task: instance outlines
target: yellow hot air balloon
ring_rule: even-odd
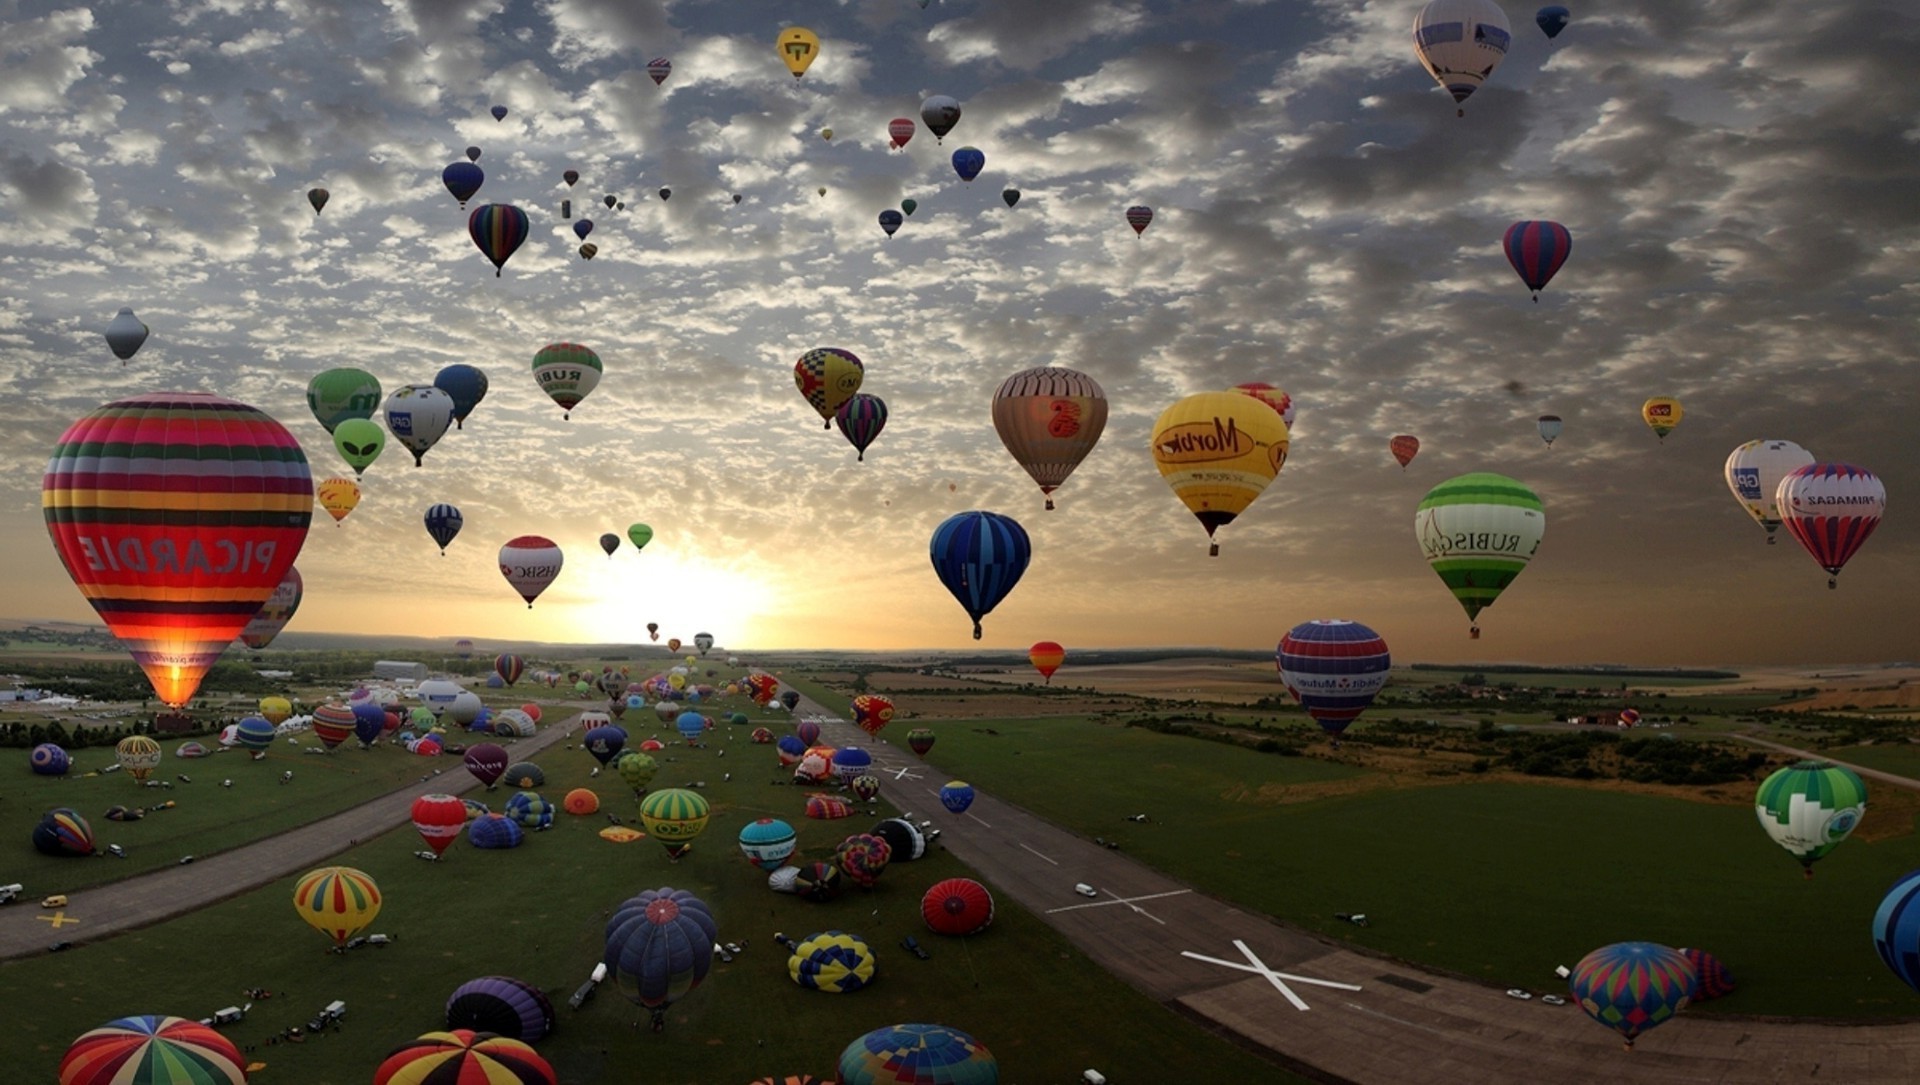
[[[830,141],[833,137],[833,129],[830,127],[821,128],[820,134],[823,140]]]
[[[373,879],[357,869],[341,866],[330,866],[311,871],[302,877],[295,887],[294,904],[303,920],[342,946],[355,934],[370,924],[381,910],[382,897]]]
[[[149,737],[136,735],[121,740],[116,747],[116,761],[137,782],[144,782],[153,770],[162,761],[162,749],[159,743]]]
[[[1667,434],[1677,427],[1683,417],[1682,406],[1677,399],[1669,397],[1655,397],[1647,399],[1642,408],[1642,418],[1662,441]]]
[[[357,507],[361,497],[361,490],[354,481],[338,477],[323,480],[315,489],[318,501],[328,514],[338,523]]]
[[[801,78],[819,54],[820,41],[817,35],[807,28],[795,26],[784,29],[776,39],[776,50],[796,79]]]
[[[292,704],[287,698],[276,696],[269,696],[261,699],[258,706],[259,714],[269,722],[276,725],[286,721],[292,714]]]
[[[1164,479],[1212,537],[1217,528],[1232,521],[1257,498],[1284,466],[1289,443],[1289,429],[1277,411],[1262,401],[1236,392],[1209,392],[1188,396],[1163,411],[1154,425],[1151,446],[1154,459]],[[1210,545],[1210,556],[1218,556],[1218,543]]]

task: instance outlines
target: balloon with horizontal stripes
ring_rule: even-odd
[[[1276,651],[1276,666],[1290,695],[1303,706],[1309,716],[1335,739],[1371,704],[1387,679],[1392,662],[1386,642],[1374,630],[1360,623],[1339,619],[1318,619],[1299,624],[1282,637]]]
[[[1495,473],[1479,472],[1454,477],[1429,491],[1417,508],[1414,528],[1422,552],[1470,618],[1470,636],[1478,638],[1477,614],[1493,603],[1528,564],[1543,540],[1545,511],[1537,495],[1516,480]]]
[[[266,649],[294,616],[303,597],[303,581],[297,568],[290,565],[284,577],[239,635],[240,642],[256,652]]]
[[[43,474],[42,509],[53,545],[76,585],[146,673],[160,701],[178,709],[194,695],[207,671],[262,607],[287,575],[308,534],[315,487],[305,455],[287,428],[251,406],[208,394],[155,393],[114,401],[77,420],[61,437]]]

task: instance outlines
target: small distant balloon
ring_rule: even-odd
[[[1550,447],[1555,439],[1559,436],[1563,428],[1563,420],[1559,415],[1545,414],[1538,417],[1538,425],[1539,433],[1544,442]]]
[[[1410,435],[1398,435],[1391,438],[1390,443],[1390,449],[1393,456],[1404,469],[1418,453],[1421,443],[1417,437]]]
[[[672,193],[670,188],[666,187],[663,187],[658,190],[659,197],[664,201],[669,200]]]
[[[330,198],[330,194],[327,189],[320,187],[314,187],[307,191],[307,198],[316,215],[320,213]]]
[[[496,105],[492,107],[490,112],[496,121],[502,121],[508,114],[508,108],[501,105]]]
[[[620,540],[617,535],[610,533],[603,533],[599,539],[599,543],[604,552],[610,557],[620,548]]]
[[[890,209],[881,212],[877,218],[880,226],[890,239],[902,224],[904,220],[901,212]]]
[[[664,57],[651,59],[646,66],[647,75],[658,85],[662,85],[672,72],[672,65],[670,60]]]
[[[460,207],[464,209],[468,200],[477,193],[484,182],[485,176],[484,171],[474,163],[456,161],[444,168],[442,175],[443,184],[459,203]]]
[[[465,154],[470,162],[477,162],[477,159],[481,156],[482,152],[481,148],[477,146],[468,146],[465,150]]]
[[[1549,40],[1554,39],[1566,28],[1570,21],[1570,10],[1564,6],[1558,5],[1551,5],[1540,8],[1534,20]]]
[[[124,362],[132,357],[144,343],[150,334],[148,326],[137,318],[130,307],[123,307],[109,323],[104,334],[111,351]]]
[[[578,239],[584,241],[590,235],[594,228],[594,223],[589,219],[582,218],[574,222],[572,229]]]
[[[1150,207],[1139,205],[1126,208],[1125,215],[1126,222],[1135,230],[1137,236],[1141,235],[1148,226],[1153,221],[1154,213]]]
[[[596,255],[599,250],[596,244],[589,242],[581,244],[578,249],[579,255],[585,260],[590,260]]]
[[[579,174],[577,170],[569,169],[562,173],[563,181],[570,187],[574,186],[579,180]]]
[[[1004,189],[1002,195],[1003,200],[1009,208],[1014,207],[1021,197],[1021,193],[1017,189],[1011,188]]]
[[[946,95],[934,95],[924,99],[921,108],[921,120],[936,137],[938,143],[960,120],[962,113],[961,104],[955,99]]]
[[[901,209],[906,215],[911,216],[917,209],[918,204],[916,199],[911,198],[906,198],[901,201]]]
[[[892,145],[896,148],[903,148],[911,139],[917,130],[914,122],[911,118],[903,117],[898,117],[889,122],[887,129]]]

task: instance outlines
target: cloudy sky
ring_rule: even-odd
[[[335,365],[369,369],[389,391],[465,361],[491,375],[489,397],[416,468],[396,444],[364,476],[362,505],[338,528],[320,512],[298,563],[308,590],[291,630],[599,642],[712,631],[724,647],[971,647],[968,619],[931,573],[927,540],[942,518],[968,508],[1014,515],[1033,536],[1033,567],[986,624],[986,646],[1269,645],[1300,620],[1346,616],[1378,628],[1400,659],[1672,663],[1861,661],[1920,657],[1920,502],[1912,501],[1920,224],[1920,20],[1895,3],[1626,0],[1583,6],[1553,43],[1512,3],[1514,49],[1462,117],[1414,59],[1409,32],[1419,1],[865,0],[755,4],[642,0],[404,0],[343,5],[247,0],[48,4],[0,1],[0,379],[11,418],[0,477],[0,617],[91,620],[48,544],[38,480],[58,436],[79,415],[133,391],[210,391],[259,406],[295,432],[320,478],[349,473],[303,400],[309,377]],[[1153,418],[1177,398],[1246,381],[1283,386],[1298,407],[1285,471],[1207,557],[1205,533],[1158,476],[1148,446]],[[1824,572],[1788,537],[1770,548],[1721,480],[1727,452],[1750,438],[1784,438],[1879,473],[1889,492],[1889,518],[1829,592]],[[1465,618],[1414,544],[1413,509],[1430,486],[1476,469],[1510,474],[1539,492],[1548,513],[1540,554],[1468,641]],[[989,399],[1007,374],[1051,362],[1092,375],[1111,401],[1109,426],[1051,511],[994,434]],[[892,417],[862,464],[794,390],[793,361],[817,345],[853,350]],[[483,149],[480,197],[526,208],[533,234],[496,279],[439,176],[471,144]],[[1564,222],[1575,251],[1537,305],[1504,260],[1501,233],[1521,218]],[[607,376],[568,422],[533,382],[531,355],[559,339],[593,346]],[[499,544],[525,532],[559,541],[567,568],[530,613],[495,569]],[[960,99],[965,115],[941,147],[925,129],[890,153],[885,125],[936,92]],[[100,335],[120,305],[133,305],[153,336],[123,368]],[[822,57],[796,82],[772,45],[791,23],[820,35]],[[441,558],[420,521],[435,500],[460,506],[466,529]],[[1662,444],[1637,416],[1648,395],[1679,396],[1686,421]],[[594,540],[641,520],[658,532],[648,550],[603,557]],[[561,200],[594,219],[598,258],[582,262]],[[948,155],[968,144],[987,156],[978,181],[960,183]],[[920,206],[890,241],[875,218],[906,196]],[[1405,473],[1387,453],[1396,432],[1424,441]],[[1546,411],[1567,421],[1552,449],[1535,432]],[[1136,203],[1157,215],[1138,239],[1122,215]],[[674,62],[663,87],[643,70],[656,55]],[[332,194],[318,217],[304,197],[317,184]]]

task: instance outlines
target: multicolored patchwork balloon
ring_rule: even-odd
[[[306,873],[297,883],[293,897],[294,906],[304,921],[342,946],[353,936],[370,924],[380,911],[383,898],[372,878],[359,870],[343,866],[328,866]]]
[[[794,368],[795,383],[799,392],[824,420],[823,428],[830,428],[837,410],[857,393],[864,377],[864,366],[860,359],[849,351],[839,348],[826,347],[809,350],[800,357]]]
[[[141,1015],[119,1018],[83,1034],[71,1044],[59,1064],[59,1085],[113,1085],[143,1083],[193,1085],[246,1085],[246,1060],[236,1045],[209,1026],[178,1017],[161,1015]]]
[[[1621,1034],[1629,1051],[1638,1035],[1666,1021],[1688,1005],[1698,989],[1699,980],[1693,965],[1678,950],[1648,942],[1624,942],[1598,948],[1579,960],[1568,980],[1571,995],[1591,1018]]]

